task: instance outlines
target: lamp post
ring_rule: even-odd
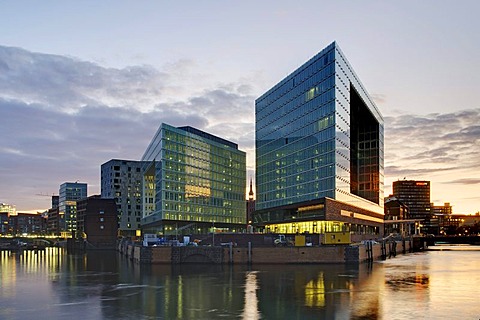
[[[212,246],[215,246],[215,231],[214,220],[212,223]]]

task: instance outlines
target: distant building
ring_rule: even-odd
[[[444,205],[441,205],[435,206],[434,203],[431,203],[431,210],[432,214],[437,215],[449,215],[453,213],[453,207],[449,204],[451,203],[444,203]]]
[[[117,214],[117,207],[114,199],[102,199],[99,194],[77,201],[77,220],[78,236],[84,236],[88,244],[87,248],[101,249],[106,248],[114,248],[116,243],[118,229]]]
[[[8,222],[12,235],[21,235],[25,234],[30,235],[45,235],[47,228],[47,220],[41,214],[23,213],[17,213],[17,215],[11,215]]]
[[[393,195],[408,206],[410,218],[422,220],[422,224],[420,230],[423,234],[437,233],[438,227],[438,223],[432,220],[433,216],[431,209],[430,194],[430,181],[404,180],[393,181]]]
[[[453,212],[452,207],[449,202],[442,205],[435,206],[434,203],[431,203],[431,208],[432,216],[430,219],[430,224],[432,231],[430,232],[436,235],[441,235],[445,234],[445,228],[451,226],[454,219],[449,219]],[[433,229],[437,229],[434,232]]]
[[[123,236],[136,236],[136,231],[141,229],[141,221],[143,209],[142,196],[142,182],[143,176],[142,171],[142,161],[137,161],[113,159],[101,165],[101,198],[114,198],[117,208],[119,234]]]
[[[48,235],[51,235],[60,236],[60,220],[59,222],[60,217],[59,212],[59,196],[53,195],[51,199],[51,208],[47,210],[46,216],[47,226],[46,225],[47,230],[46,230]]]
[[[8,204],[4,203],[0,203],[0,213],[7,213],[9,215],[15,215],[16,213],[16,207],[13,205]]]
[[[410,219],[409,218],[408,206],[404,203],[395,197],[392,196],[385,199],[384,209],[385,213],[385,226],[384,224],[385,231],[385,235],[394,234],[408,235],[415,234],[416,226],[418,226],[418,222]]]
[[[372,236],[383,232],[384,176],[384,119],[337,44],[333,42],[257,99],[255,103],[256,129],[256,194],[254,225],[268,232],[294,233],[298,232],[321,233],[332,231],[345,231]]]
[[[60,228],[60,222],[59,207],[57,206],[58,207],[51,208],[48,210],[47,215],[47,233],[50,235],[60,236],[61,231]]]
[[[0,234],[4,235],[11,234],[11,232],[9,226],[9,213],[7,212],[0,212]]]
[[[59,194],[59,226],[60,232],[64,232],[66,236],[69,236],[76,231],[76,207],[77,201],[83,199],[87,197],[87,184],[75,182],[76,183],[66,182],[60,185]]]
[[[58,208],[59,206],[59,196],[55,195],[52,195],[51,200],[51,208]]]
[[[142,231],[148,233],[155,233],[166,236],[180,234],[203,233],[215,231],[237,231],[244,230],[246,225],[245,202],[246,174],[246,153],[239,150],[237,144],[191,127],[175,127],[165,124],[161,124],[153,139],[141,159],[146,163],[143,172],[143,208]]]
[[[439,221],[440,235],[480,235],[480,214],[478,213],[474,215],[456,214],[438,215]]]

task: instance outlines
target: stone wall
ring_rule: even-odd
[[[379,243],[373,243],[370,247],[364,244],[348,245],[326,245],[310,247],[258,247],[222,246],[213,247],[209,246],[165,247],[145,247],[138,245],[129,244],[125,246],[119,246],[119,250],[131,259],[138,263],[153,264],[211,263],[216,264],[314,264],[337,263],[360,263],[396,257],[396,255],[413,251],[413,242],[407,241],[397,241],[394,246],[393,242]]]

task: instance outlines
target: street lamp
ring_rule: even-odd
[[[212,246],[215,246],[215,231],[214,220],[212,223]]]

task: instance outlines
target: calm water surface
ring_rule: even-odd
[[[0,252],[0,319],[229,319],[480,319],[480,304],[477,299],[480,295],[480,247],[466,246],[448,247],[444,246],[435,251],[403,255],[381,262],[356,266],[332,265],[314,265],[233,266],[144,266],[133,263],[115,252],[97,252],[79,256],[67,255],[55,248],[50,248],[43,252],[26,251],[22,253]]]

